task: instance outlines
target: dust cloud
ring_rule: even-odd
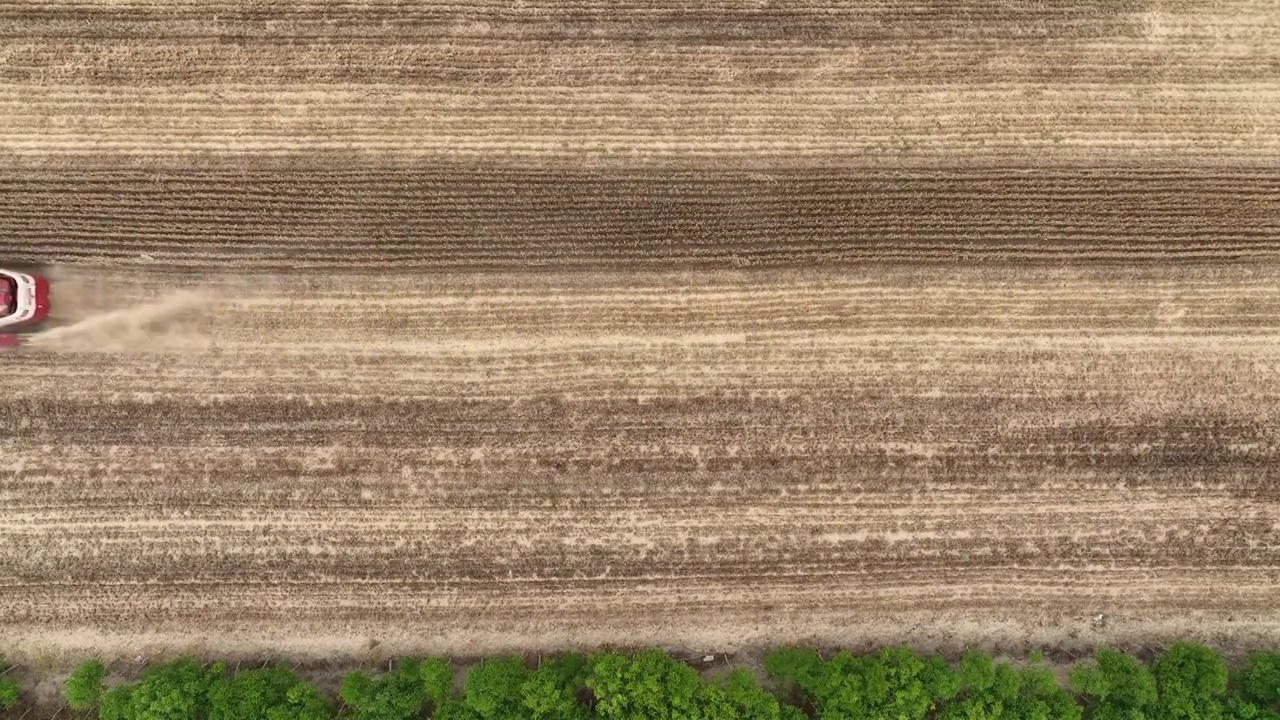
[[[157,350],[206,349],[214,344],[208,321],[210,312],[217,303],[218,294],[206,283],[194,284],[190,287],[157,292],[154,286],[124,274],[81,270],[76,268],[57,267],[44,271],[51,284],[51,309],[49,321],[45,328],[26,339],[26,347],[54,351],[94,351],[117,352]]]

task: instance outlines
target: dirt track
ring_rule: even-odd
[[[872,4],[542,4],[521,6],[298,5],[286,13],[255,3],[0,3],[0,248],[5,256],[54,263],[60,327],[1,360],[8,388],[0,404],[0,638],[15,660],[54,647],[229,647],[323,654],[377,637],[390,647],[456,651],[650,641],[716,650],[783,640],[1025,643],[1156,642],[1177,632],[1225,645],[1280,641],[1277,458],[1280,400],[1280,14],[1267,2],[1133,2],[1032,10],[996,3]]]

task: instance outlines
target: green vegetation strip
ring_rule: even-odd
[[[826,660],[810,649],[784,648],[770,653],[765,662],[766,684],[743,668],[705,679],[695,669],[657,649],[638,653],[563,654],[540,660],[534,668],[519,657],[490,658],[472,667],[460,685],[448,660],[403,658],[387,673],[350,672],[343,678],[336,702],[282,665],[230,672],[223,662],[203,665],[189,657],[150,669],[133,682],[106,686],[104,665],[94,660],[80,665],[65,682],[65,702],[81,717],[96,715],[103,720],[414,720],[431,717],[446,720],[783,720],[1025,720],[1280,720],[1280,652],[1254,651],[1244,666],[1230,670],[1216,650],[1180,641],[1147,664],[1119,651],[1100,649],[1092,660],[1070,667],[1065,688],[1039,658],[1027,664],[998,663],[985,653],[968,652],[955,664],[903,648],[887,648],[870,656],[841,652]],[[20,701],[18,684],[0,677],[0,707],[14,708]]]

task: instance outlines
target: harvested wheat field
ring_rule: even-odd
[[[387,649],[461,653],[641,642],[716,651],[791,641],[1025,648],[1158,643],[1176,634],[1234,647],[1280,640],[1280,12],[1273,0],[687,2],[578,0],[474,3],[25,0],[0,2],[0,256],[52,265],[56,325],[1,360],[7,389],[0,401],[0,642],[12,660],[65,650],[283,652],[302,657],[356,651],[374,637]]]

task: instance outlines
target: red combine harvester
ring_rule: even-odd
[[[13,348],[20,344],[24,335],[34,331],[47,319],[50,307],[48,279],[34,272],[0,268],[0,349]]]

